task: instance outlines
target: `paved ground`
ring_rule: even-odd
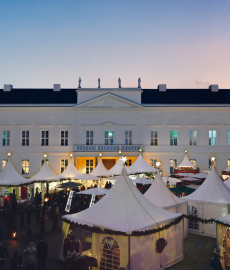
[[[168,270],[208,270],[211,268],[209,266],[216,240],[212,238],[190,234],[184,241],[184,260],[181,262],[167,269]],[[34,210],[31,215],[31,223],[23,225],[18,225],[18,234],[22,233],[23,235],[19,235],[17,240],[6,239],[7,221],[2,212],[0,212],[0,220],[3,226],[4,230],[4,238],[3,243],[7,249],[11,259],[15,250],[19,251],[23,259],[24,265],[26,265],[26,257],[21,253],[28,245],[30,241],[34,241],[36,247],[37,245],[40,233],[40,222],[36,220],[36,213]],[[46,231],[43,236],[45,241],[49,244],[49,251],[47,261],[47,269],[63,270],[63,266],[58,260],[58,256],[60,249],[62,241],[61,224],[61,215],[59,215],[59,220],[58,229],[55,231],[52,230],[53,224],[53,218],[47,215],[47,212],[45,217],[46,223]],[[74,230],[76,238],[82,239],[85,232],[77,227],[70,228]],[[27,229],[32,229],[33,235],[29,240],[26,235]],[[10,270],[9,263],[10,260],[8,259],[5,265],[2,269]],[[17,223],[20,224],[19,214],[17,214],[16,219]],[[26,269],[26,266],[22,269]]]

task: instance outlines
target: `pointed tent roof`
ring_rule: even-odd
[[[155,226],[162,222],[174,219],[180,216],[182,214],[171,213],[153,204],[142,195],[135,186],[132,181],[128,176],[126,170],[124,168],[120,177],[119,177],[114,185],[106,195],[97,203],[92,207],[75,214],[62,216],[65,219],[75,223],[91,226],[98,226],[117,231],[128,233],[135,231],[140,231],[152,229]]]
[[[98,164],[94,170],[90,173],[92,175],[101,177],[104,176],[109,176],[110,174],[109,170],[106,169],[103,163],[101,157],[100,160]]]
[[[28,180],[37,181],[48,181],[59,180],[60,178],[60,177],[55,175],[51,170],[48,165],[47,162],[44,162],[44,163],[38,172]]]
[[[212,168],[206,179],[198,189],[191,194],[187,196],[183,197],[183,199],[188,200],[192,200],[205,202],[209,202],[219,204],[229,204],[230,202],[230,190],[224,183],[217,173],[215,168],[213,165]]]
[[[0,173],[0,186],[20,185],[25,184],[31,184],[31,182],[30,180],[25,178],[18,173],[15,169],[10,160],[8,160],[4,168]]]
[[[81,174],[74,165],[72,161],[71,159],[67,167],[66,168],[59,176],[61,179],[66,179],[73,178],[77,179],[76,176],[80,176]]]
[[[161,176],[160,175],[159,171],[158,171],[155,179],[149,189],[145,192],[144,196],[153,203],[158,206],[163,207],[161,208],[166,208],[178,205],[185,204],[186,202],[173,194],[168,188],[165,184]]]
[[[123,163],[121,159],[119,158],[121,157],[119,157],[115,165],[109,170],[111,176],[112,175],[120,175],[122,171],[123,167]]]
[[[192,164],[188,158],[187,154],[185,154],[185,156],[181,163],[179,163],[181,164],[177,166],[180,167],[191,167],[195,169],[197,169],[197,167],[196,167]]]
[[[230,187],[230,178],[227,178],[224,182],[225,186],[226,184],[229,189]]]
[[[230,165],[225,169],[223,170],[227,172],[230,171]]]
[[[127,172],[128,174],[141,173],[153,172],[157,172],[157,169],[156,169],[151,166],[146,162],[141,154],[141,152],[135,161],[131,166],[127,167]]]

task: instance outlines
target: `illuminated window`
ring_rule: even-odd
[[[190,145],[197,145],[197,131],[194,130],[190,130]]]
[[[22,146],[29,146],[29,131],[22,131]]]
[[[22,174],[24,175],[28,175],[29,173],[29,159],[23,159],[22,162]]]
[[[118,244],[114,239],[110,237],[107,237],[103,239],[101,243],[100,256],[101,260],[100,261],[100,270],[116,270],[120,264],[120,250]]]
[[[93,145],[93,131],[86,131],[86,145]]]
[[[128,145],[132,145],[132,131],[125,131],[125,144]]]
[[[152,145],[156,145],[154,146],[158,145],[158,131],[151,131],[151,139],[150,144]]]
[[[209,145],[216,145],[216,140],[217,134],[216,130],[209,130]]]
[[[170,159],[170,174],[173,174],[174,172],[174,168],[177,167],[177,159]]]
[[[92,159],[88,159],[87,161],[86,159],[86,174],[88,174],[92,172],[93,170],[93,160]]]
[[[3,159],[2,162],[2,168],[3,170],[6,165],[6,161],[7,163],[6,159]]]
[[[68,165],[68,159],[61,159],[61,167],[60,165],[61,169],[61,173],[65,170]]]
[[[105,140],[104,138],[105,145],[113,145],[114,138],[113,135],[113,131],[105,131]]]
[[[44,164],[45,160],[45,159],[42,159],[41,162],[41,166]],[[49,163],[49,159],[46,159],[46,162],[48,166]]]
[[[156,162],[157,164],[158,160],[159,159],[150,159],[150,164],[152,167],[156,167],[157,168]]]
[[[68,131],[61,131],[61,146],[68,146]]]
[[[124,164],[128,167],[132,165],[132,160],[131,159],[127,159],[126,164]]]
[[[199,230],[199,225],[198,221],[193,220],[189,219],[188,222],[188,226],[190,229]],[[198,215],[197,209],[193,206],[188,206],[188,214],[193,216],[195,217],[199,216]]]
[[[178,132],[176,131],[171,130],[170,133],[170,145],[177,145]]]
[[[230,164],[230,159],[228,159],[227,166],[229,166]]]
[[[9,146],[10,144],[10,131],[3,131],[2,138],[2,146]]]
[[[49,131],[41,131],[41,146],[48,146],[49,144]]]
[[[230,131],[228,131],[228,145],[230,145]]]
[[[190,161],[192,164],[193,165],[196,167],[196,159],[190,159]]]

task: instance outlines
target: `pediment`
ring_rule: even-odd
[[[75,106],[75,107],[82,108],[139,108],[144,106],[129,100],[116,95],[111,93],[108,93],[103,95],[87,101],[81,103]]]
[[[98,125],[102,127],[107,127],[108,126],[109,127],[114,126],[118,126],[120,125],[110,121],[108,121],[106,122],[105,122],[101,124]]]

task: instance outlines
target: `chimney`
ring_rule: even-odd
[[[11,91],[13,87],[13,85],[9,84],[4,84],[3,92],[4,91]]]
[[[159,84],[158,87],[159,92],[166,92],[166,84]]]
[[[212,84],[214,85],[210,85],[209,88],[212,92],[218,92],[219,90],[219,88],[217,84],[216,85]]]
[[[61,89],[61,84],[54,84],[53,87],[53,91],[60,91]]]

